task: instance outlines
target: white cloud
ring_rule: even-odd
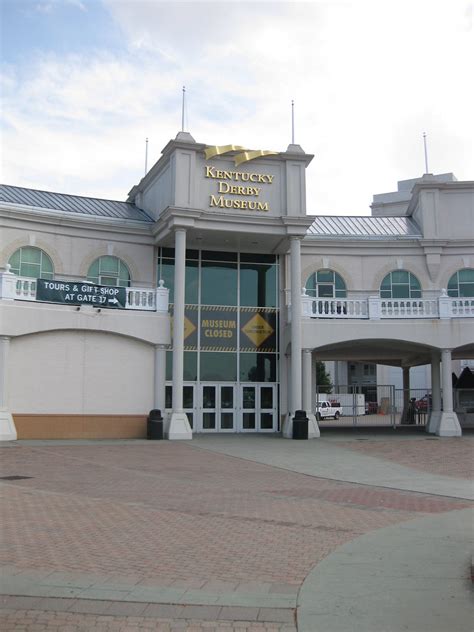
[[[422,131],[429,133],[430,167],[434,172],[455,171],[460,178],[473,177],[471,72],[472,38],[470,2],[437,2],[245,3],[166,3],[110,0],[107,4],[128,45],[128,53],[103,52],[62,58],[51,55],[33,60],[25,74],[11,67],[5,81],[5,175],[8,182],[85,194],[123,198],[129,188],[142,174],[145,136],[150,137],[150,158],[157,159],[161,148],[180,128],[181,85],[187,88],[188,129],[198,141],[213,144],[237,143],[254,148],[284,150],[290,141],[291,98],[296,102],[296,141],[316,156],[308,170],[308,212],[357,214],[367,212],[372,193],[394,190],[397,180],[417,176],[423,171]]]

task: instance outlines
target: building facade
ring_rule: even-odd
[[[3,438],[104,437],[144,437],[148,410],[156,407],[165,412],[166,432],[169,439],[190,439],[195,432],[280,432],[290,438],[295,410],[305,410],[310,420],[310,436],[318,437],[316,361],[334,362],[338,383],[366,377],[379,383],[386,367],[401,367],[404,386],[409,388],[410,368],[421,367],[430,378],[433,392],[428,431],[455,437],[462,432],[452,399],[452,361],[474,359],[474,182],[457,182],[451,173],[402,182],[397,193],[374,196],[371,217],[334,217],[306,215],[305,170],[313,157],[294,144],[284,152],[249,151],[237,146],[215,147],[195,142],[189,133],[182,132],[163,149],[161,158],[121,203],[3,185],[0,203],[2,230],[0,249],[0,401]]]

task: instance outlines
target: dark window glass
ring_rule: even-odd
[[[306,281],[305,287],[307,295],[319,298],[346,298],[346,287],[343,278],[337,273],[332,270],[325,270],[323,269],[311,274]]]
[[[232,413],[221,413],[221,429],[229,430],[233,429],[234,425],[234,414]]]
[[[271,413],[261,413],[260,418],[260,423],[261,429],[273,429],[273,414]]]
[[[171,409],[172,407],[172,386],[168,385],[165,388],[165,408],[167,409]]]
[[[166,354],[166,380],[171,382],[172,378],[172,351],[167,351]]]
[[[230,263],[213,263],[203,262],[201,272],[201,305],[237,305],[237,265]]]
[[[216,418],[216,414],[207,412],[203,414],[203,428],[206,429],[215,429]]]
[[[240,253],[240,262],[261,263],[271,263],[269,264],[277,263],[277,258],[275,255],[263,254],[245,253]]]
[[[273,387],[261,387],[260,393],[261,403],[261,408],[266,409],[273,408]]]
[[[255,413],[243,413],[243,428],[249,430],[254,430],[255,428]]]
[[[183,370],[183,379],[186,381],[197,381],[197,352],[185,351],[183,361],[184,365]]]
[[[201,381],[237,381],[237,356],[235,353],[221,352],[201,352],[200,357],[200,377]]]
[[[277,354],[252,353],[240,353],[240,381],[245,382],[277,382]]]
[[[243,387],[243,409],[254,409],[256,406],[256,387]]]
[[[276,307],[277,303],[277,265],[240,264],[240,305],[245,306]]]
[[[174,302],[174,260],[163,259],[161,265],[161,269],[159,269],[159,280],[164,280],[164,287],[169,289],[169,302],[172,303]]]
[[[186,409],[190,409],[194,408],[194,387],[192,386],[186,386],[186,384],[183,388],[183,408]]]
[[[212,251],[208,251],[204,250],[201,257],[203,261],[230,261],[237,262],[237,253],[230,252]]]
[[[202,401],[204,409],[216,409],[216,386],[204,386],[202,393]]]
[[[225,408],[230,409],[234,408],[234,388],[231,386],[225,386],[221,388],[221,408]]]
[[[162,257],[174,259],[175,255],[175,251],[174,248],[160,248],[160,256]]]

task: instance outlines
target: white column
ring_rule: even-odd
[[[313,407],[313,374],[312,349],[303,349],[302,384],[303,408],[305,411],[309,421],[308,426],[308,438],[313,438],[321,436],[314,412]]]
[[[165,393],[166,371],[166,345],[155,345],[154,352],[154,408],[161,410],[163,416],[164,415],[165,407]]]
[[[453,409],[452,371],[451,349],[442,349],[442,382],[443,408],[439,424],[436,430],[436,435],[449,437],[456,436],[461,436],[462,432],[457,416]]]
[[[168,439],[192,439],[192,432],[187,417],[183,410],[183,375],[184,353],[184,320],[185,298],[185,264],[186,242],[186,230],[178,227],[175,232],[175,260],[174,283],[174,313],[173,336],[173,361],[172,380],[173,384],[172,411],[168,433]]]
[[[6,336],[0,336],[0,441],[8,441],[17,439],[17,434],[11,413],[8,408],[8,356],[10,341],[10,337]]]
[[[296,237],[291,237],[290,246],[290,263],[291,269],[290,274],[291,282],[291,314],[290,325],[291,337],[290,378],[290,399],[289,412],[285,421],[283,429],[283,436],[286,438],[292,438],[293,417],[296,410],[301,409],[302,403],[302,367],[301,348],[302,344],[301,325],[301,316],[302,312],[301,303],[301,247],[300,238]]]
[[[441,417],[441,391],[440,368],[440,355],[439,351],[433,351],[431,358],[431,387],[432,391],[431,402],[431,408],[430,415],[426,430],[430,433],[436,433],[437,429],[438,429]]]
[[[295,411],[301,409],[302,403],[302,382],[301,349],[302,345],[301,322],[301,245],[300,238],[292,237],[290,249],[291,271],[291,311],[292,313],[291,324],[291,411],[294,415]]]

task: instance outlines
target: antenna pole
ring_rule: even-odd
[[[185,111],[185,93],[186,91],[185,86],[183,86],[182,91],[182,127],[181,131],[185,132],[184,131],[184,127]]]
[[[291,111],[292,129],[292,143],[293,145],[295,141],[294,138],[294,100],[291,101],[291,105],[292,113]]]
[[[424,151],[425,161],[425,173],[427,174],[429,173],[428,164],[427,142],[426,137],[427,137],[426,132],[423,132]]]
[[[147,174],[148,152],[148,138],[146,138],[145,156],[145,172],[144,170],[145,175]]]

